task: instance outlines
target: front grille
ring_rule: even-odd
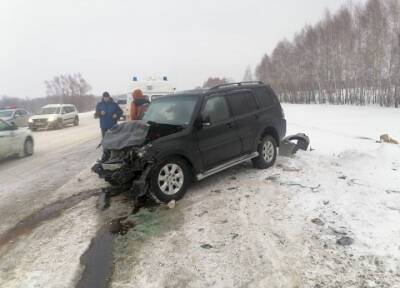
[[[34,123],[38,123],[43,124],[47,123],[47,119],[34,119]]]

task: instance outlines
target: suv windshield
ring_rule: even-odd
[[[0,117],[11,117],[13,113],[13,110],[0,110]]]
[[[164,97],[152,102],[142,118],[142,120],[149,122],[149,121],[161,124],[184,125],[188,125],[192,117],[196,102],[197,97],[193,96],[180,96],[176,97]]]
[[[60,107],[44,107],[46,108],[42,108],[40,113],[41,115],[50,114],[59,114],[60,112]]]

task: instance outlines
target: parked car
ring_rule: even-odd
[[[19,127],[27,127],[28,125],[28,120],[33,115],[24,109],[15,108],[17,109],[1,109],[0,112],[0,119],[16,125]]]
[[[79,119],[78,112],[75,106],[70,104],[50,104],[42,107],[39,114],[31,117],[28,122],[29,124],[29,128],[33,131],[42,128],[46,129],[53,128],[62,129],[66,125],[72,125],[76,126],[79,125]]]
[[[111,184],[127,191],[136,197],[148,192],[156,201],[165,202],[181,199],[185,193],[192,180],[200,180],[250,159],[256,168],[265,169],[273,165],[277,156],[277,149],[286,132],[286,120],[277,96],[271,88],[259,82],[242,82],[217,86],[208,90],[198,90],[178,93],[153,100],[142,120],[124,123],[117,126],[105,135],[102,144],[105,151],[102,160],[94,166],[93,170]]]
[[[34,141],[32,136],[30,132],[27,128],[18,128],[15,124],[11,124],[5,121],[0,119],[0,160],[14,155],[23,156],[29,156],[33,155],[34,151]]]

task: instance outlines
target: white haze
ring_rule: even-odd
[[[226,76],[240,81],[247,66],[255,67],[264,53],[272,50],[278,41],[284,38],[290,38],[306,24],[312,24],[320,19],[328,8],[333,11],[349,1],[345,0],[249,0],[245,1],[209,0],[196,1],[192,0],[150,0],[145,1],[131,0],[37,0],[33,1],[13,0],[0,0],[0,95],[23,97],[39,97],[45,95],[44,82],[59,74],[80,72],[93,87],[93,92],[97,94],[104,90],[108,90],[112,93],[125,93],[132,75],[168,76],[178,89],[188,89],[199,85],[210,76]]]

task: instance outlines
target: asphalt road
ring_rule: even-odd
[[[8,159],[0,162],[0,220],[0,234],[9,229],[25,217],[38,210],[58,197],[54,192],[56,191],[76,175],[85,169],[99,157],[100,151],[95,149],[100,140],[100,132],[97,121],[92,118],[92,113],[83,113],[81,117],[80,125],[76,127],[70,126],[60,130],[40,131],[33,133],[35,144],[35,153],[32,157]]]

